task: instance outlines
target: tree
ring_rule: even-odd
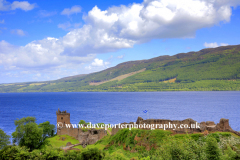
[[[9,138],[11,137],[5,133],[1,128],[0,130],[0,150],[9,144],[10,144]]]
[[[41,124],[40,122],[39,127],[43,129],[43,135],[42,135],[44,140],[48,137],[52,137],[54,135],[55,131],[55,125],[49,123],[51,122],[47,121],[42,123]]]
[[[85,122],[84,120],[80,120],[79,124],[86,125],[86,126],[90,123]]]
[[[44,144],[43,137],[42,138],[43,133],[43,129],[41,128],[35,123],[36,119],[35,117],[24,117],[24,118],[16,120],[15,121],[16,128],[15,132],[12,133],[13,141],[13,143],[18,143],[20,147],[21,146],[25,146],[29,148],[31,150],[39,148]]]

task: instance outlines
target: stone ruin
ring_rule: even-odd
[[[166,128],[166,130],[171,130],[174,134],[189,133],[202,133],[205,131],[213,132],[217,131],[226,132],[231,132],[236,134],[240,137],[240,133],[232,129],[229,124],[229,119],[223,119],[225,118],[220,119],[220,122],[216,124],[212,121],[208,121],[199,123],[198,124],[197,126],[197,121],[195,121],[192,119],[186,119],[181,121],[177,120],[157,119],[148,119],[144,120],[143,118],[139,117],[135,123],[133,122],[127,123],[125,122],[120,124],[124,126],[119,127],[118,125],[117,127],[112,129],[112,135],[115,135],[120,129],[125,128],[129,128],[129,125],[135,126],[133,125],[137,123],[138,129],[140,124],[146,124],[150,125],[154,124],[155,127],[153,128],[158,129],[162,129],[159,125],[156,128],[157,124],[164,124],[168,125],[171,124],[175,124],[176,126],[180,126],[181,124],[189,126],[195,126],[195,128]],[[140,128],[143,129],[151,129],[149,128]],[[198,125],[199,127],[199,128],[197,127]]]
[[[56,113],[57,117],[57,123],[62,123],[63,127],[58,128],[57,129],[57,135],[68,135],[76,138],[79,142],[79,144],[72,145],[68,144],[65,148],[69,149],[73,149],[74,146],[81,145],[85,147],[90,144],[93,144],[107,135],[107,131],[104,129],[98,129],[90,128],[92,129],[83,130],[80,128],[72,128],[74,127],[68,128],[64,127],[66,125],[64,124],[71,124],[70,121],[70,113],[67,113],[67,111],[60,111],[59,108]],[[219,123],[215,124],[213,121],[209,121],[198,123],[199,127],[191,128],[175,128],[173,131],[173,128],[166,128],[166,130],[169,130],[173,132],[173,134],[197,133],[205,133],[218,131],[225,132],[230,132],[234,133],[239,136],[240,136],[240,132],[235,131],[230,127],[229,123],[229,119],[226,119],[222,118]],[[178,126],[182,124],[190,126],[196,126],[197,122],[192,119],[186,119],[181,121],[179,120],[156,119],[148,119],[144,120],[143,118],[139,117],[135,123],[134,122],[126,123],[126,122],[119,124],[122,125],[124,129],[125,128],[129,128],[129,125],[132,125],[137,124],[139,129],[139,125],[147,124],[150,125],[154,124],[155,126],[158,124],[170,124],[168,123],[174,124]],[[122,128],[117,125],[116,128],[112,128],[111,135],[114,135]],[[156,129],[161,129],[163,128],[157,127],[153,127]],[[143,129],[151,129],[149,128],[140,128]]]
[[[61,111],[58,109],[57,113],[56,111],[57,119],[57,124],[61,124],[60,127],[57,128],[57,135],[68,135],[76,138],[79,142],[78,146],[79,145],[83,145],[81,146],[86,147],[87,145],[96,143],[97,141],[101,139],[105,136],[107,135],[107,131],[103,129],[93,129],[95,128],[87,129],[75,128],[71,127],[69,128],[65,127],[65,124],[70,124],[71,126],[70,119],[70,113],[68,113],[65,111]]]

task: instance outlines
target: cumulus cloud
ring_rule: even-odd
[[[69,56],[61,55],[63,48],[59,42],[59,40],[55,38],[49,37],[48,38],[38,41],[34,41],[24,46],[20,46],[20,47],[12,45],[5,41],[0,41],[0,60],[1,58],[0,65],[5,65],[5,69],[10,69],[14,68],[23,69],[27,68],[29,69],[33,68],[34,69],[54,67],[63,65],[72,64],[76,64],[88,62],[92,61],[95,57],[95,55],[93,54],[89,54],[82,57],[79,56],[75,57],[74,56],[70,57]]]
[[[25,36],[26,34],[27,33],[20,29],[13,29],[12,31],[11,29],[11,34],[19,35],[20,36]]]
[[[96,58],[96,60],[95,58],[91,65],[94,66],[103,66],[104,64],[102,59],[100,59]]]
[[[218,44],[217,42],[211,43],[209,43],[205,42],[204,45],[206,48],[215,48],[221,46],[226,46],[229,44],[225,43],[222,43]]]
[[[1,41],[0,42],[0,54],[5,54],[10,53],[17,48],[15,46],[10,44],[7,42],[3,40]],[[0,62],[1,64],[1,60]]]
[[[88,66],[85,67],[85,69],[90,70],[96,70],[108,68],[108,64],[109,66],[110,62],[105,62],[101,59],[95,58],[93,62]]]
[[[61,15],[65,15],[70,16],[68,15],[76,14],[81,12],[81,7],[77,5],[74,6],[70,8],[65,8],[61,13]]]
[[[124,48],[131,48],[134,44],[147,42],[153,39],[180,38],[190,38],[195,36],[195,32],[199,29],[213,26],[221,22],[226,22],[230,21],[231,13],[231,6],[240,4],[232,1],[225,1],[221,3],[219,0],[214,0],[210,1],[204,0],[146,0],[140,4],[134,4],[127,6],[112,7],[103,11],[96,6],[91,10],[89,11],[87,15],[83,17],[86,23],[82,28],[71,31],[67,35],[63,37],[63,43],[66,47],[63,54],[74,55],[85,53],[99,53],[112,52]]]
[[[27,1],[15,1],[12,3],[9,2],[5,0],[0,0],[0,11],[5,11],[12,10],[21,9],[25,11],[28,11],[34,9],[36,6],[36,4],[31,4]]]

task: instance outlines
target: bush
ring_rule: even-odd
[[[6,160],[21,159],[28,159],[29,154],[30,154],[28,149],[24,147],[14,146],[16,145],[12,145],[4,147],[1,151],[0,149],[0,159],[2,160]]]
[[[219,160],[221,156],[221,152],[218,146],[217,140],[216,139],[212,137],[208,137],[207,139],[207,143],[206,150],[207,158],[210,160]]]
[[[224,152],[223,158],[224,160],[228,160],[237,159],[238,157],[237,158],[237,153],[235,151],[234,152],[228,144],[227,147],[227,148]]]
[[[82,152],[81,157],[82,160],[100,160],[104,158],[105,154],[103,152],[96,148],[91,148],[93,149],[89,149],[87,150]]]

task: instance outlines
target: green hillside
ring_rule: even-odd
[[[0,84],[0,92],[67,92],[90,91],[176,91],[201,91],[224,90],[240,90],[240,45],[236,45],[234,46],[227,46],[200,50],[199,52],[182,53],[172,56],[162,56],[146,60],[126,62],[100,72],[84,75],[80,75],[68,77],[53,81],[9,84]]]
[[[81,145],[75,146],[72,150],[66,151],[59,148],[65,146],[68,142],[77,143],[79,141],[72,137],[66,135],[56,136],[46,139],[46,145],[39,149],[35,149],[31,151],[26,147],[22,146],[12,145],[7,146],[0,150],[0,160],[19,159],[31,159],[44,160],[48,159],[55,160],[67,160],[71,159],[86,160],[149,160],[240,160],[240,137],[230,132],[217,132],[205,134],[204,133],[182,134],[172,134],[172,131],[160,130],[122,129],[112,136],[108,135],[103,138],[94,144],[88,145],[85,149]]]

